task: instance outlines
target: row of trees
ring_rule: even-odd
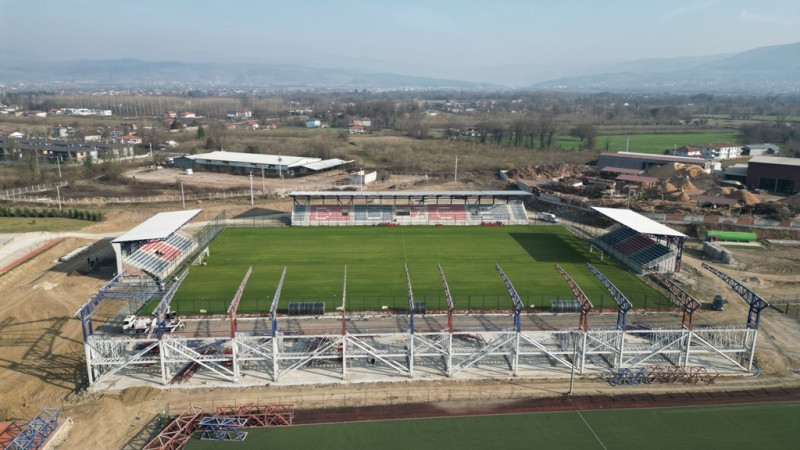
[[[98,222],[103,220],[103,212],[72,209],[65,209],[61,210],[55,209],[41,209],[37,208],[0,206],[0,217],[14,217],[37,218],[65,218]]]

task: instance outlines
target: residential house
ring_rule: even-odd
[[[13,132],[8,135],[9,138],[16,139],[21,139],[25,138],[25,135],[23,133],[19,132]]]
[[[132,135],[128,135],[120,136],[120,137],[116,139],[116,142],[124,144],[137,145],[141,145],[143,141],[141,137],[140,136]]]
[[[32,110],[26,114],[30,117],[39,117],[43,118],[47,117],[47,112],[39,110]]]
[[[196,113],[192,112],[182,112],[179,114],[180,118],[185,118],[183,119],[190,118],[197,118]]]
[[[306,120],[306,128],[317,128],[321,127],[321,121],[318,119],[308,119],[310,120]]]
[[[687,157],[702,157],[702,152],[699,147],[688,145],[690,146],[684,146],[677,148],[673,151],[674,156]]]
[[[87,142],[97,142],[101,140],[102,134],[95,130],[80,130],[75,133],[76,139],[80,141]]]
[[[168,118],[173,118],[171,119],[177,118],[177,112],[172,110],[167,110],[163,115],[163,117]]]
[[[364,132],[364,127],[360,125],[354,125],[356,124],[349,126],[349,133],[352,134],[363,134]]]
[[[353,125],[360,126],[364,128],[368,128],[371,127],[371,119],[369,118],[362,118],[358,119],[354,119],[353,121]]]
[[[239,119],[248,119],[252,118],[252,111],[248,110],[237,110],[235,111],[228,111],[226,117],[227,115],[227,118],[232,120]]]
[[[702,154],[703,159],[727,159],[739,157],[742,153],[742,146],[736,144],[725,142],[720,142],[716,143],[712,143],[700,147]]]

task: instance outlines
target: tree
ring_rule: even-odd
[[[580,139],[582,144],[586,143],[585,144],[585,148],[592,150],[594,149],[598,132],[595,126],[590,124],[580,124],[570,130],[570,136],[576,137]]]
[[[197,134],[196,138],[201,140],[205,138],[205,131],[202,125],[200,126],[199,126],[197,130]]]

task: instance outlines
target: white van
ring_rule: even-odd
[[[543,221],[547,222],[558,223],[558,219],[556,215],[549,213],[543,212],[539,212],[537,215],[537,219]]]

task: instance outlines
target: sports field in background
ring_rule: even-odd
[[[282,228],[227,228],[212,242],[206,266],[191,266],[189,275],[177,292],[171,304],[180,314],[224,313],[250,265],[254,267],[239,307],[239,313],[266,312],[285,265],[287,270],[279,305],[279,312],[287,312],[289,302],[326,302],[326,313],[341,305],[344,269],[347,264],[347,309],[351,311],[389,309],[407,312],[408,300],[404,263],[408,265],[415,301],[425,301],[428,310],[447,309],[437,263],[442,265],[457,309],[513,309],[505,284],[493,266],[498,263],[510,279],[526,305],[549,309],[551,299],[573,299],[570,288],[554,268],[554,264],[560,264],[581,287],[596,307],[616,308],[604,285],[585,267],[589,261],[610,279],[638,307],[656,308],[672,306],[665,297],[607,258],[601,263],[597,253],[589,254],[589,244],[559,226],[437,227],[412,227],[304,227]]]
[[[800,402],[759,404],[649,409],[580,411],[486,416],[345,423],[247,430],[249,434],[243,443],[224,443],[191,439],[185,447],[190,450],[279,448],[284,449],[378,449],[382,450],[495,449],[730,449],[738,448],[783,449],[797,448],[797,437],[800,433]]]

